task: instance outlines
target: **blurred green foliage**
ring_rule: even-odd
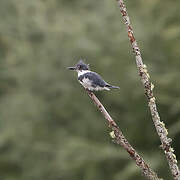
[[[82,57],[91,65],[92,70],[100,73],[108,82],[121,87],[120,91],[100,92],[96,93],[102,102],[116,121],[130,142],[158,174],[166,179],[171,179],[170,172],[163,153],[159,147],[160,143],[151,119],[143,89],[137,73],[134,57],[132,54],[126,31],[116,1],[75,0],[0,0],[0,7],[0,102],[0,180],[7,180],[101,180],[127,180],[144,179],[135,164],[123,149],[111,141],[109,130],[105,121],[77,81],[76,74],[68,71],[65,67],[73,65]],[[141,48],[144,62],[147,66],[155,87],[155,92],[161,117],[169,129],[169,134],[173,139],[173,147],[180,162],[180,85],[179,80],[180,70],[180,1],[158,0],[145,1],[141,0],[126,1],[136,37]]]

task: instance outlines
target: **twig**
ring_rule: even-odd
[[[120,11],[122,15],[124,23],[126,26],[128,34],[129,39],[132,46],[133,51],[135,55],[136,61],[137,66],[141,80],[145,90],[145,94],[148,100],[148,104],[150,109],[153,121],[157,132],[160,138],[161,143],[161,147],[164,151],[166,157],[169,164],[170,169],[174,179],[176,180],[180,180],[180,172],[178,167],[177,164],[176,156],[175,156],[173,148],[171,148],[171,139],[167,137],[168,132],[166,128],[165,129],[165,125],[161,120],[160,122],[160,118],[156,105],[155,98],[153,94],[153,90],[154,86],[151,82],[149,78],[150,78],[149,74],[148,74],[146,65],[144,64],[143,63],[139,47],[138,46],[131,26],[129,17],[124,3],[123,0],[117,0],[118,4],[119,2]]]
[[[101,112],[105,118],[108,122],[109,123],[109,127],[112,129],[112,133],[111,136],[117,144],[119,144],[128,152],[132,159],[134,159],[137,165],[138,166],[140,167],[143,174],[147,179],[154,180],[163,180],[158,178],[156,173],[149,167],[143,159],[130,144],[124,136],[123,134],[115,122],[111,117],[104,107],[95,95],[91,91],[87,90],[86,90],[89,96]]]

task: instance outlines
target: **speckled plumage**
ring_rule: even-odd
[[[81,59],[76,65],[75,67],[71,67],[68,69],[75,70],[78,72],[78,80],[83,86],[85,88],[91,91],[109,90],[111,89],[109,88],[114,88],[119,89],[119,87],[115,86],[113,86],[104,81],[100,75],[95,72],[90,71],[89,66],[90,65],[85,64]]]

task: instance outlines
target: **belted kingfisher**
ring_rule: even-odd
[[[84,88],[89,90],[90,91],[95,91],[106,90],[110,90],[110,88],[120,89],[119,88],[118,86],[113,86],[104,81],[100,75],[95,72],[90,71],[89,64],[85,64],[81,59],[74,67],[68,67],[69,70],[76,70],[78,74],[78,81],[82,84]]]

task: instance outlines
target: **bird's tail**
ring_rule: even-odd
[[[117,86],[113,86],[109,84],[106,85],[107,88],[119,89],[121,88]]]

